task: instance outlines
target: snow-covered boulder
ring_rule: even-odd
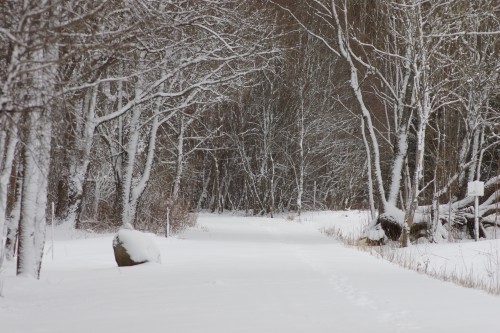
[[[364,231],[363,235],[364,236],[359,239],[358,244],[360,246],[377,246],[385,244],[387,240],[385,233],[380,224],[377,224],[373,226]]]
[[[119,230],[113,240],[113,247],[116,263],[117,261],[118,266],[131,266],[149,262],[161,263],[160,251],[154,241],[153,235],[144,233],[130,228],[125,228]]]

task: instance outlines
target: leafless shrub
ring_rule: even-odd
[[[345,235],[342,231],[341,229],[334,227],[330,227],[328,228],[324,228],[320,229],[320,231],[329,237],[332,237],[341,241],[346,245],[351,246],[357,246],[358,244],[358,239],[351,234],[349,235]]]
[[[172,205],[169,218],[170,220],[170,232],[176,234],[181,232],[190,227],[195,227],[197,219],[197,214],[189,211],[188,207],[182,203],[178,202],[178,203]]]
[[[189,208],[180,200],[176,202],[172,202],[169,195],[158,191],[153,188],[145,193],[138,208],[136,222],[137,220],[136,228],[142,230],[161,235],[165,234],[167,222],[167,213],[168,216],[171,234],[176,234],[181,232],[187,228],[195,226],[197,217],[196,213],[190,212]]]

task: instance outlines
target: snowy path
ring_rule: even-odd
[[[5,278],[4,298],[0,298],[0,333],[68,332],[180,332],[250,332],[254,333],[273,332],[468,332],[476,331],[496,332],[500,326],[500,298],[435,280],[413,272],[404,270],[362,252],[347,248],[319,233],[313,226],[280,220],[203,215],[198,229],[186,233],[182,239],[158,239],[163,263],[120,269],[115,266],[111,248],[111,237],[94,238],[56,242],[54,261],[47,255],[41,280],[33,281],[10,277]]]

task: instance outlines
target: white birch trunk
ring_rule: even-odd
[[[409,122],[411,122],[411,116],[410,111],[404,111],[408,107],[405,105],[409,86],[411,71],[411,64],[412,48],[409,42],[411,39],[411,31],[409,28],[406,34],[408,43],[406,46],[405,55],[401,84],[398,88],[398,95],[395,113],[396,139],[395,156],[393,160],[388,199],[388,203],[392,206],[396,207],[401,185],[403,174],[403,169],[408,150],[408,132]]]
[[[17,173],[18,173],[16,182],[15,199],[9,218],[7,219],[6,230],[5,258],[10,261],[14,259],[16,250],[21,210],[22,189],[23,185],[23,180],[22,171],[23,167],[22,164],[17,164]]]
[[[10,124],[10,120],[7,125],[7,126],[11,127],[10,131],[3,129],[0,133],[0,140],[2,141],[0,144],[0,208],[0,268],[3,258],[3,252],[5,241],[5,226],[7,210],[6,212],[8,190],[9,182],[18,141],[19,141],[18,136],[16,123],[19,118],[19,114],[14,114],[11,121],[15,124]]]
[[[302,199],[304,188],[304,174],[305,170],[304,151],[305,126],[304,121],[304,104],[303,87],[301,87],[300,92],[301,105],[300,109],[300,113],[298,118],[299,136],[299,171],[297,185],[297,213],[300,218],[302,210]]]
[[[172,193],[172,199],[175,203],[178,198],[180,189],[180,185],[183,171],[183,163],[184,157],[183,153],[184,139],[184,123],[183,116],[181,116],[181,122],[179,130],[178,138],[177,143],[177,149],[176,170]]]
[[[45,214],[47,199],[48,176],[50,160],[51,123],[47,116],[38,111],[31,111],[28,116],[30,126],[28,140],[25,145],[24,164],[24,176],[21,207],[19,238],[19,246],[17,268],[17,275],[23,275],[39,278],[45,240],[45,231],[46,219]]]
[[[88,92],[89,103],[84,103],[84,109],[85,117],[83,121],[82,128],[77,134],[79,136],[76,143],[76,156],[71,157],[71,165],[69,166],[68,199],[69,203],[65,210],[61,215],[61,220],[69,223],[74,226],[78,223],[81,207],[83,195],[83,189],[86,177],[88,166],[90,162],[90,156],[96,128],[96,108],[98,85]]]
[[[468,178],[468,182],[472,182],[474,179],[476,175],[476,171],[478,167],[478,163],[480,146],[480,130],[476,127],[474,130],[474,134],[473,139],[471,155],[472,164],[469,168]]]
[[[413,223],[420,193],[420,188],[423,177],[424,169],[425,141],[426,130],[432,110],[430,91],[428,54],[427,45],[425,44],[421,8],[420,2],[417,6],[417,15],[419,35],[417,42],[418,54],[413,63],[414,71],[414,91],[413,98],[415,102],[419,122],[416,137],[417,141],[416,146],[415,167],[411,185],[410,200],[405,215],[405,219],[403,229],[402,246],[407,246],[410,244],[409,239],[409,233]]]
[[[387,207],[387,202],[383,180],[380,158],[380,153],[379,146],[370,112],[366,106],[363,95],[360,88],[358,70],[351,56],[351,52],[352,52],[348,43],[348,39],[344,36],[344,32],[340,23],[340,20],[334,4],[331,9],[336,22],[337,32],[337,39],[339,46],[340,53],[347,62],[350,68],[350,84],[356,99],[360,107],[364,120],[366,123],[369,136],[372,144],[374,159],[375,176],[378,190],[384,211]]]
[[[274,160],[272,154],[273,153],[270,153],[271,169],[270,188],[271,193],[270,194],[270,202],[271,200],[270,207],[270,217],[272,218],[274,217],[275,207],[275,169]]]
[[[367,157],[367,166],[368,186],[368,190],[370,213],[371,220],[370,222],[373,226],[376,221],[376,213],[374,197],[373,188],[372,168],[371,163],[371,150],[368,142],[366,137],[366,133],[365,124],[363,119],[361,116],[361,131]]]
[[[149,140],[147,148],[147,154],[146,161],[139,176],[134,178],[134,167],[136,163],[139,140],[139,119],[141,114],[141,110],[137,109],[133,111],[130,126],[129,140],[126,151],[127,155],[125,166],[123,173],[124,180],[123,185],[122,208],[122,222],[124,226],[129,222],[132,226],[135,219],[138,201],[144,191],[149,180],[153,163],[156,145],[157,132],[160,124],[159,119],[159,109],[160,105],[158,104],[155,111],[155,115],[149,133]]]
[[[174,179],[172,194],[172,198],[173,202],[176,202],[179,196],[181,182],[184,169],[184,157],[185,159],[184,148],[185,132],[192,122],[193,122],[194,118],[191,118],[186,122],[183,115],[181,113],[180,118],[180,123],[178,136],[177,141],[177,146],[176,173]]]
[[[23,179],[19,226],[17,274],[39,279],[45,241],[46,211],[51,148],[52,126],[50,107],[50,99],[54,91],[57,73],[56,63],[59,57],[57,47],[47,43],[43,48],[33,51],[27,64],[28,70],[31,65],[36,69],[26,74],[31,82],[26,97],[28,102],[24,110],[27,126],[27,140],[24,146]],[[57,6],[49,13],[55,15],[48,20],[56,18]],[[37,24],[32,24],[30,29],[38,29]],[[37,68],[41,63],[45,66]]]
[[[133,197],[132,199],[132,183],[137,151],[139,140],[139,120],[141,113],[141,109],[138,107],[133,110],[129,126],[129,133],[128,142],[126,148],[126,158],[124,162],[122,192],[122,224],[125,225],[128,223],[133,224],[135,210],[136,206],[132,206]]]
[[[210,182],[211,178],[211,168],[209,167],[204,169],[208,169],[209,171],[207,176],[205,176],[205,172],[203,170],[203,177],[205,178],[203,182],[203,184],[202,191],[198,200],[197,207],[197,211],[200,211],[202,207],[203,202],[205,201],[208,196],[208,186]],[[204,160],[204,167],[205,165],[206,164]]]

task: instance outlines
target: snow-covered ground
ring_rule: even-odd
[[[0,278],[4,282],[0,300],[0,332],[10,333],[63,332],[180,332],[253,332],[468,332],[475,331],[496,332],[500,326],[500,297],[433,279],[423,274],[401,268],[366,252],[346,247],[317,229],[335,227],[346,233],[356,233],[367,218],[364,212],[306,213],[300,221],[287,216],[276,219],[200,214],[197,227],[176,238],[155,238],[161,253],[163,263],[117,268],[111,247],[113,235],[94,235],[57,228],[53,259],[49,239],[40,281],[14,277],[12,262],[5,266]],[[468,258],[466,248],[473,242],[461,245],[464,258]],[[448,251],[453,245],[443,246]],[[491,240],[488,244],[499,244]]]
[[[415,270],[443,279],[495,292],[500,292],[500,239],[489,239],[476,242],[471,239],[448,243],[435,244],[425,243],[415,244],[408,248],[403,248],[387,246],[383,248],[374,247],[366,249],[376,256]],[[322,212],[306,213],[302,220],[303,222],[344,238],[354,240],[359,239],[364,226],[366,226],[369,220],[366,212],[358,211],[348,212]]]

